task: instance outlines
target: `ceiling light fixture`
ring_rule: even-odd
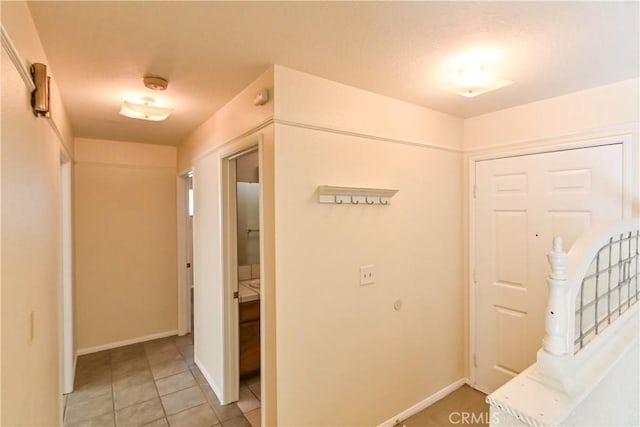
[[[448,69],[447,75],[443,84],[443,89],[447,90],[466,97],[474,97],[503,87],[511,84],[514,82],[497,78],[491,71],[491,66],[496,62],[498,55],[495,50],[486,50],[471,51],[457,57],[452,61]]]
[[[154,99],[150,97],[145,97],[136,102],[132,101],[124,100],[120,112],[121,115],[132,118],[153,121],[161,121],[166,119],[172,112],[172,108],[158,106],[154,105],[156,103]]]
[[[496,78],[481,65],[469,65],[461,68],[451,75],[448,80],[443,86],[444,89],[469,98],[477,96],[503,87],[512,84],[512,81],[505,80]]]
[[[459,69],[456,78],[458,85],[465,87],[471,88],[483,86],[487,84],[490,80],[490,76],[481,66],[477,65],[473,65]]]

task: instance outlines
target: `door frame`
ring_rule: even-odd
[[[237,252],[237,200],[236,177],[236,159],[243,155],[257,150],[260,159],[263,152],[263,136],[259,134],[225,148],[219,154],[220,163],[222,240],[223,313],[223,389],[220,398],[223,404],[239,400],[240,383],[239,374],[239,299],[234,297],[234,293],[238,291],[237,273],[238,269]],[[263,264],[263,254],[261,250],[259,263]],[[262,194],[263,189],[260,181],[258,191]],[[261,359],[264,353],[264,349],[261,340]],[[260,212],[260,228],[262,228],[262,212]],[[261,290],[265,287],[261,284]]]
[[[178,249],[177,247],[178,273],[178,291],[177,295],[178,305],[178,335],[182,336],[192,332],[191,327],[191,302],[189,281],[187,276],[189,273],[186,264],[188,262],[187,235],[189,217],[188,216],[188,193],[189,185],[188,183],[189,175],[193,176],[193,170],[190,169],[177,176],[177,237]],[[193,238],[190,243],[193,245]]]
[[[477,386],[477,374],[475,356],[477,347],[476,330],[475,259],[476,248],[475,243],[475,194],[476,180],[475,171],[477,162],[482,161],[539,154],[618,144],[622,144],[623,159],[622,182],[623,186],[622,193],[622,214],[624,219],[632,218],[633,194],[634,183],[633,178],[633,134],[629,133],[567,142],[561,142],[533,147],[511,149],[507,148],[503,150],[469,156],[467,169],[468,177],[468,227],[469,233],[467,237],[469,250],[468,257],[468,281],[469,297],[468,316],[469,334],[468,338],[469,346],[468,360],[469,378],[469,385],[487,394],[489,391]]]
[[[70,158],[64,150],[60,150],[60,157],[59,175],[60,183],[60,278],[61,282],[60,293],[60,324],[61,344],[60,349],[61,381],[62,393],[67,394],[73,392],[76,358],[75,351],[73,306],[74,302],[73,293],[73,234],[72,211],[72,163]]]

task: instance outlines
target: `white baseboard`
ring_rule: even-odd
[[[465,384],[468,384],[468,378],[461,378],[431,395],[391,418],[382,423],[377,427],[392,427],[404,420],[412,416],[445,397]]]
[[[208,371],[194,354],[194,362],[201,372],[205,378],[207,382],[215,394],[218,399],[219,399],[222,394],[220,389],[216,385]]]
[[[80,349],[77,350],[77,355],[83,355],[111,349],[128,345],[135,344],[148,341],[167,337],[177,335],[178,331],[173,329],[172,331],[168,331],[149,335],[130,339],[101,345],[97,346]]]

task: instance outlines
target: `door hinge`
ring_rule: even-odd
[[[473,189],[473,198],[476,199],[477,190],[477,186],[474,182]]]
[[[238,299],[239,297],[239,291],[234,291],[233,296],[234,299]]]
[[[476,367],[477,367],[477,360],[476,353],[473,353],[473,366]]]
[[[473,272],[473,283],[476,284],[477,284],[477,278],[476,269],[474,269]]]

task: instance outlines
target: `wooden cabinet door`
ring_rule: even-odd
[[[258,372],[260,368],[260,320],[254,320],[239,324],[239,350],[240,357],[239,364],[240,376],[243,376]]]

